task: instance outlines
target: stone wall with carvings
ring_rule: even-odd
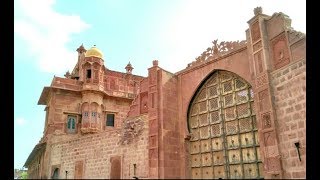
[[[306,60],[302,59],[271,73],[274,96],[274,101],[277,120],[278,124],[279,140],[280,151],[284,173],[284,178],[306,178]],[[298,141],[300,144],[300,152],[301,160],[300,162],[297,149],[295,145]]]

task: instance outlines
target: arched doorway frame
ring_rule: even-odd
[[[255,133],[252,135],[255,142],[253,145],[256,167],[257,176],[251,178],[258,178],[263,177],[263,167],[261,159],[258,132],[258,124],[257,119],[255,114],[252,114],[252,112],[255,108],[250,106],[254,106],[253,96],[252,95],[251,99],[249,94],[253,95],[253,91],[252,86],[244,79],[235,73],[229,71],[223,70],[214,70],[205,77],[199,84],[190,100],[187,112],[187,123],[188,133],[192,132],[191,127],[190,118],[191,120],[191,109],[195,102],[196,98],[198,98],[199,94],[203,94],[202,91],[205,90],[205,94],[207,94],[207,87],[208,83],[214,76],[218,76],[220,72],[231,75],[231,79],[227,80],[223,82],[228,82],[234,83],[234,88],[231,93],[235,101],[239,100],[234,97],[234,93],[242,92],[242,90],[247,90],[248,94],[248,100],[242,104],[249,104],[250,113],[249,120],[251,123],[251,131]],[[242,122],[243,117],[238,117],[238,112],[237,110],[235,120],[232,121],[237,121],[238,132],[237,132],[239,140],[237,149],[240,153],[239,153],[241,168],[240,166],[241,172],[238,178],[250,178],[248,173],[244,172],[248,169],[247,164],[251,165],[249,163],[242,160],[246,158],[242,155],[244,154],[243,149],[251,146],[242,146],[240,142],[243,140],[239,137],[247,131],[240,132],[240,122]],[[235,166],[227,161],[231,158],[227,155],[231,154],[228,145],[228,140],[231,135],[227,135],[226,132],[222,132],[222,136],[227,136],[223,138],[222,137],[224,145],[224,153],[225,163],[224,167],[225,175],[223,178],[237,178],[237,176],[234,176],[230,170],[234,170],[235,173],[238,170],[230,167]],[[235,86],[237,79],[238,79],[245,83],[246,88],[242,89],[240,88],[237,92]],[[220,122],[221,130],[227,131],[226,124],[231,123],[221,118]],[[189,154],[191,161],[189,168],[193,171],[193,169],[197,169],[195,165],[192,162],[192,151],[189,146]],[[220,107],[221,111],[227,109],[226,107],[231,107],[229,106],[225,106],[224,101]],[[230,94],[226,93],[227,94],[219,94],[219,102],[220,100]],[[208,99],[205,99],[206,102],[209,109],[209,104]],[[219,82],[216,84],[220,87],[223,83]],[[200,162],[203,153],[200,150]],[[238,104],[238,102],[235,102],[235,111]],[[215,159],[212,154],[212,164]],[[219,116],[224,116],[224,114],[220,112]],[[193,141],[191,137],[190,142],[191,146]],[[201,174],[200,178],[206,178]],[[200,139],[199,148],[202,143]],[[255,170],[249,168],[250,172]],[[207,112],[207,118],[210,119],[210,118]],[[191,173],[191,178],[195,176]],[[199,124],[200,128],[200,122],[201,121],[197,120]],[[255,120],[255,128],[253,123]],[[203,168],[201,165],[201,172]],[[216,179],[220,177],[215,176]],[[213,139],[211,136],[209,139]],[[208,125],[210,126],[211,121]],[[214,154],[216,152],[211,152]],[[215,167],[214,165],[210,167]],[[246,166],[246,169],[243,168]],[[240,106],[242,105],[240,102]]]

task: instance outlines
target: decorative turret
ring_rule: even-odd
[[[129,62],[125,68],[126,70],[127,75],[128,74],[132,74],[132,70],[134,69],[131,64],[130,61]]]
[[[102,51],[100,50],[94,45],[93,47],[86,51],[84,58],[81,64],[81,75],[80,80],[84,81],[82,92],[82,103],[81,108],[82,114],[81,133],[95,133],[101,131],[101,125],[103,108],[101,107],[103,104],[103,94],[100,92],[104,90],[103,82],[104,72],[105,71]]]
[[[80,80],[84,82],[85,83],[95,84],[97,85],[103,81],[102,75],[104,71],[103,69],[104,65],[103,57],[103,53],[94,45],[93,47],[86,51],[85,55],[84,60],[81,61]]]

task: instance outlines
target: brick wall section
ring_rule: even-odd
[[[133,164],[136,164],[136,176],[140,178],[148,178],[148,148],[147,150],[148,142],[148,125],[146,116],[141,116],[144,122],[144,129],[141,135],[137,136],[133,141],[133,142],[127,145],[122,145],[118,144],[120,136],[120,130],[113,130],[95,134],[87,135],[76,138],[72,138],[61,141],[64,135],[56,139],[57,143],[53,143],[51,147],[51,156],[49,164],[49,168],[55,165],[61,165],[60,174],[60,178],[65,178],[65,171],[68,171],[68,179],[74,179],[75,162],[83,160],[84,164],[83,174],[83,178],[110,178],[110,171],[111,167],[110,158],[116,156],[121,156],[121,178],[129,179],[133,177]],[[52,173],[50,169],[48,176],[49,178]]]
[[[284,173],[284,178],[306,178],[306,105],[306,62],[304,58],[303,60],[298,61],[276,71],[271,74],[274,94],[274,100],[277,118],[281,156]],[[296,142],[300,142],[301,163],[299,160],[297,150],[294,144]]]

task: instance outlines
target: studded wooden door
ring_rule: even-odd
[[[200,178],[232,178],[263,178],[263,166],[260,158],[258,133],[256,124],[256,117],[254,112],[253,95],[251,87],[240,77],[232,73],[225,71],[217,71],[201,86],[191,104],[188,119],[188,123],[191,134],[190,145],[191,175],[193,179]]]

